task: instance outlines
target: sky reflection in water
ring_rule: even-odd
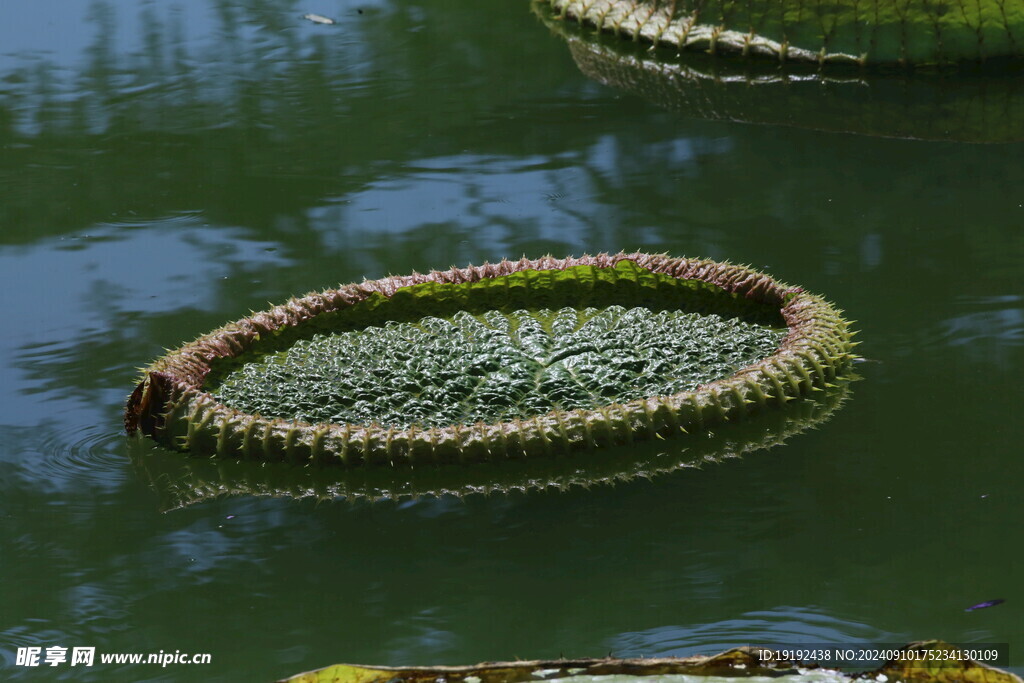
[[[308,3],[211,2],[160,4],[48,2],[0,9],[0,300],[5,320],[0,342],[0,495],[1,581],[17,588],[0,598],[0,654],[11,663],[17,645],[93,645],[113,651],[212,651],[211,680],[280,676],[342,660],[387,664],[459,663],[516,657],[679,654],[784,635],[828,642],[925,638],[1024,642],[1011,522],[1021,516],[1018,404],[1020,400],[1024,187],[1018,147],[926,144],[687,120],[583,79],[565,49],[518,3],[421,5]],[[130,463],[118,420],[136,370],[167,348],[289,296],[369,277],[550,252],[555,255],[635,248],[748,262],[836,300],[862,328],[865,379],[830,423],[767,453],[615,488],[372,504],[229,498],[161,515],[157,495]],[[183,674],[133,669],[88,671],[74,680],[177,680]],[[306,11],[332,16],[340,25],[322,28],[299,19]],[[968,614],[962,608],[998,596],[1007,604]]]

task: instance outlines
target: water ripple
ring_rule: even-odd
[[[703,624],[659,627],[643,631],[622,633],[611,640],[612,650],[618,656],[650,656],[654,657],[687,656],[717,652],[737,646],[756,644],[793,644],[902,641],[900,636],[858,622],[846,620],[813,607],[780,606],[768,610],[748,612],[737,618]]]
[[[122,451],[123,436],[110,424],[98,423],[83,425],[69,425],[49,424],[33,429],[22,429],[14,441],[21,443],[12,449],[11,454],[20,471],[17,476],[25,483],[62,490],[81,490],[83,486],[113,490],[128,476],[128,463]],[[68,499],[54,498],[50,504],[64,505]]]
[[[23,622],[0,632],[0,667],[9,672],[16,669],[16,651],[22,647],[45,647],[49,645],[61,644],[67,636],[67,632],[54,627],[48,619],[25,619]]]

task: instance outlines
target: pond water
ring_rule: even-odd
[[[587,79],[525,0],[495,2],[182,0],[173,3],[41,1],[0,6],[0,408],[0,662],[4,679],[98,681],[267,680],[338,662],[398,665],[454,664],[517,658],[689,655],[750,643],[900,643],[923,638],[1010,644],[1010,669],[1024,672],[1021,405],[1024,400],[1024,145],[910,141],[688,118]],[[233,496],[167,511],[160,493],[132,463],[120,413],[141,368],[168,348],[289,296],[362,279],[524,255],[571,255],[625,248],[744,262],[831,298],[858,323],[864,361],[849,401],[827,424],[747,457],[618,485],[480,496],[367,501]],[[16,650],[32,646],[96,647],[97,653],[210,652],[209,665],[16,666]],[[972,612],[964,608],[997,597],[1006,603]],[[329,16],[334,25],[302,20],[306,12]]]

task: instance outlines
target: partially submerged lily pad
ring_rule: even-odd
[[[875,65],[928,66],[1024,57],[1019,36],[1024,29],[1024,6],[1004,0],[852,0],[807,3],[803,0],[747,0],[741,3],[730,0],[542,0],[560,19],[580,23],[615,36],[654,46],[665,46],[680,51],[699,52],[752,60],[804,62],[822,66],[845,65]]]
[[[910,683],[1023,683],[1016,675],[964,658],[961,651],[945,642],[934,640],[914,643],[900,649],[900,654],[876,670],[851,674],[798,661],[761,658],[762,648],[751,646],[736,648],[716,655],[678,658],[622,659],[569,659],[486,663],[472,666],[386,667],[340,664],[282,679],[280,683],[534,683],[540,681],[557,681],[561,683],[642,683],[647,679],[666,683],[729,683],[738,679],[795,683],[832,683],[860,679],[871,681],[902,681]]]
[[[633,93],[658,105],[691,117],[788,126],[887,137],[974,142],[1007,142],[1024,140],[1024,96],[1020,65],[1011,63],[963,64],[954,68],[909,70],[900,68],[856,66],[810,62],[746,59],[700,51],[680,51],[672,47],[649,49],[647,45],[558,18],[547,0],[535,0],[534,9],[549,28],[566,41],[574,61],[584,75],[607,86]]]
[[[165,356],[148,369],[126,406],[125,425],[129,433],[140,431],[163,444],[196,453],[308,463],[389,464],[490,460],[569,451],[672,436],[784,405],[791,400],[834,385],[848,370],[853,357],[850,329],[837,310],[822,299],[751,269],[720,263],[637,253],[501,263],[372,281],[310,295],[221,328]]]

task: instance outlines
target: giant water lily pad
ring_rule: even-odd
[[[623,402],[652,396],[676,394],[725,377],[773,353],[785,335],[783,330],[717,315],[613,305],[605,308],[489,310],[477,315],[461,310],[449,318],[431,317],[318,336],[241,367],[225,378],[213,392],[218,401],[251,413],[314,422],[377,423],[405,428],[415,425],[434,427],[532,417],[558,410],[595,409],[614,401]]]
[[[656,439],[592,451],[583,458],[526,458],[470,463],[458,467],[438,466],[347,468],[325,467],[296,467],[288,463],[219,458],[184,458],[141,440],[130,442],[129,454],[142,478],[149,482],[159,496],[161,509],[168,511],[226,496],[265,496],[325,500],[337,499],[374,501],[446,496],[509,495],[610,486],[638,479],[652,479],[685,470],[694,470],[726,460],[740,458],[779,446],[805,431],[823,426],[850,396],[852,382],[844,378],[812,396],[795,399],[776,409],[759,411],[733,423],[694,430],[684,438],[663,441]]]
[[[942,641],[934,640],[912,643],[900,648],[893,647],[894,657],[877,669],[852,673],[821,667],[814,663],[763,657],[764,648],[750,646],[737,648],[714,655],[679,658],[619,659],[568,659],[533,661],[495,662],[469,666],[398,667],[340,664],[292,676],[277,683],[536,683],[540,681],[563,683],[644,683],[649,680],[664,683],[726,683],[737,680],[788,683],[839,683],[852,680],[865,680],[881,683],[887,681],[911,683],[1022,683],[1017,675],[968,659],[963,650]]]
[[[146,434],[163,444],[192,452],[260,459],[349,464],[389,464],[489,460],[562,452],[672,436],[784,405],[791,400],[834,385],[848,371],[853,355],[852,334],[837,310],[822,299],[746,267],[637,253],[501,263],[365,282],[307,296],[225,326],[165,356],[148,368],[126,407],[125,429]]]
[[[624,21],[620,33],[607,23],[611,19],[590,9],[584,22],[577,21],[576,6],[535,0],[534,8],[545,24],[565,41],[582,74],[605,85],[633,93],[656,104],[691,117],[797,127],[887,137],[974,142],[1007,142],[1024,140],[1024,85],[1020,63],[997,61],[924,69],[911,69],[866,65],[820,64],[814,59],[809,61],[745,58],[737,54],[710,54],[700,49],[682,50],[670,45],[652,49],[643,41],[625,40],[619,34],[634,31],[634,24]]]
[[[873,64],[936,65],[1024,57],[1020,37],[1024,32],[1024,4],[999,0],[841,0],[809,3],[804,0],[750,0],[740,3],[730,0],[543,0],[558,17],[639,42],[686,51],[737,56],[741,58],[804,62],[820,65],[869,65]]]

